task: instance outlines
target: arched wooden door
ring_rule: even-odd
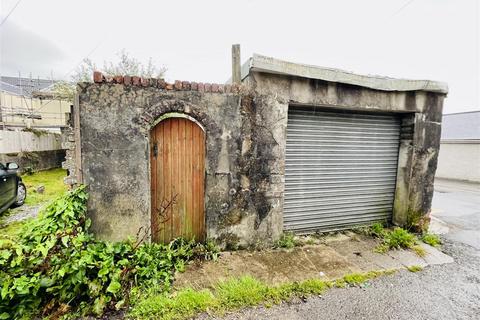
[[[201,127],[190,119],[176,117],[162,120],[151,131],[151,178],[152,234],[153,241],[166,243],[177,237],[183,237],[200,241],[204,241],[205,229],[204,202],[205,134]]]

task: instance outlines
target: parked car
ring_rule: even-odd
[[[0,163],[0,213],[4,212],[4,211],[13,206],[20,206],[24,204],[26,197],[26,188],[20,176],[17,174],[18,166],[16,163],[8,163],[5,165],[2,163]]]

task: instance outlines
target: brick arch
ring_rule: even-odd
[[[214,137],[217,135],[221,135],[221,128],[205,111],[202,107],[183,100],[175,99],[164,99],[157,103],[151,105],[145,108],[143,113],[133,121],[138,122],[143,124],[143,134],[148,137],[150,129],[158,123],[161,117],[169,113],[181,113],[193,118],[204,128],[207,135]]]

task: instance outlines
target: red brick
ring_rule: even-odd
[[[185,90],[189,90],[191,89],[191,85],[190,82],[186,81],[183,81],[182,84],[182,89]]]
[[[205,90],[205,92],[211,92],[211,85],[210,83],[206,83],[204,84]]]
[[[178,80],[175,80],[174,85],[175,90],[182,90],[182,82]]]
[[[132,79],[132,84],[135,85],[140,85],[140,77],[137,76],[133,76]]]
[[[149,84],[149,79],[147,78],[142,78],[144,77],[140,78],[140,82],[143,87],[147,87]]]
[[[132,82],[132,77],[127,75],[123,77],[123,81],[125,85],[130,85]]]
[[[167,84],[164,79],[159,79],[157,85],[160,88],[165,89]]]
[[[198,83],[198,91],[203,92],[205,91],[205,88],[204,83]]]
[[[123,76],[119,75],[115,76],[114,77],[114,82],[118,84],[122,84],[124,81],[124,80]]]
[[[217,92],[219,91],[219,87],[218,84],[212,84],[211,89],[211,91],[216,93]]]
[[[104,78],[102,73],[98,71],[94,71],[93,75],[93,79],[95,83],[102,83],[104,80]]]
[[[194,82],[192,82],[191,85],[191,90],[196,91],[198,90],[198,83]]]
[[[174,85],[169,83],[166,83],[166,88],[165,86],[166,90],[173,90],[174,89]]]

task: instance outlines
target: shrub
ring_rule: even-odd
[[[195,257],[195,252],[201,252],[205,255],[210,255],[209,251],[193,241],[177,239],[167,245],[159,244],[140,244],[129,241],[113,243],[96,240],[89,231],[90,221],[86,216],[86,206],[87,194],[83,186],[67,193],[53,202],[44,209],[38,218],[26,224],[14,239],[0,239],[0,277],[2,284],[0,296],[0,319],[14,319],[30,317],[39,312],[46,316],[56,312],[58,316],[71,310],[80,310],[80,314],[94,313],[99,315],[106,309],[120,308],[128,301],[130,289],[134,286],[147,287],[155,285],[159,291],[168,289],[175,271],[183,269],[186,261]]]

